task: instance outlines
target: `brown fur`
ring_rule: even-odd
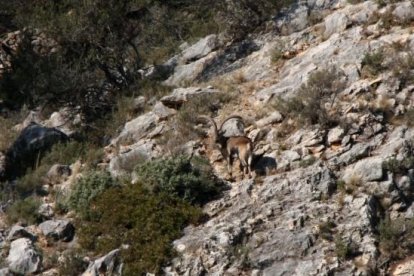
[[[246,136],[235,136],[227,137],[223,136],[222,131],[222,127],[226,121],[235,118],[242,119],[240,116],[234,115],[225,119],[218,130],[216,124],[212,118],[204,116],[201,117],[209,120],[212,124],[214,132],[212,137],[213,142],[219,145],[221,153],[227,162],[227,169],[231,178],[232,176],[232,167],[234,159],[233,159],[236,155],[240,162],[240,170],[242,171],[243,175],[248,174],[249,178],[251,177],[251,166],[253,154],[253,144],[250,138]]]

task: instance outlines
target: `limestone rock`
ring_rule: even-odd
[[[412,2],[413,1],[407,1],[403,2],[397,3],[395,8],[392,13],[393,15],[401,21],[406,21],[406,22],[410,21],[414,19],[414,6]]]
[[[217,35],[213,34],[199,40],[198,42],[184,50],[180,59],[180,63],[181,62],[186,64],[204,57],[210,53],[214,50],[215,50],[218,45],[219,44]]]
[[[185,102],[189,100],[194,97],[202,95],[208,95],[212,93],[216,93],[220,91],[210,88],[190,87],[188,88],[178,88],[173,90],[172,94],[165,96],[159,100],[166,106],[172,108],[176,108],[180,106]]]
[[[83,276],[98,276],[102,274],[103,273],[106,275],[114,275],[112,276],[122,275],[122,264],[120,260],[120,251],[119,249],[115,249],[104,256],[96,260],[90,264],[88,268],[82,275]]]
[[[280,123],[283,119],[283,117],[278,111],[274,111],[268,116],[261,119],[256,122],[257,127],[259,127],[260,128],[265,126],[268,125],[276,123]]]
[[[383,171],[382,164],[384,160],[382,157],[370,157],[357,162],[354,166],[348,167],[345,171],[343,178],[343,180],[347,182],[354,178],[358,178],[363,181],[375,181],[383,179]]]
[[[345,133],[343,129],[339,127],[337,127],[332,129],[331,129],[328,134],[327,141],[329,145],[333,143],[336,143],[341,141]]]
[[[327,37],[331,36],[333,34],[340,33],[340,32],[345,30],[348,24],[349,19],[348,19],[347,15],[341,12],[335,12],[325,18],[325,29],[324,36]]]
[[[52,204],[48,203],[44,203],[39,206],[38,212],[43,218],[50,219],[54,216],[54,209]]]
[[[71,166],[67,165],[56,164],[52,166],[47,173],[46,176],[48,180],[49,184],[59,184],[59,183],[64,181],[66,178],[70,176],[72,172],[70,167]]]
[[[400,261],[392,270],[390,274],[392,276],[398,276],[411,275],[414,270],[414,261],[411,256],[405,260]]]
[[[41,256],[36,249],[35,249],[31,240],[26,238],[21,238],[11,242],[10,247],[9,256],[8,254],[7,260],[9,267],[10,271],[19,274],[23,274],[28,275],[26,274],[34,273],[39,271],[41,267],[42,260]]]
[[[47,237],[53,238],[55,240],[61,240],[66,242],[71,241],[74,236],[75,232],[75,229],[71,222],[64,220],[49,220],[40,224],[39,227],[43,234]]]

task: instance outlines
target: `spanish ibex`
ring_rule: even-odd
[[[210,121],[213,127],[213,137],[211,137],[213,142],[214,143],[219,145],[221,153],[227,162],[227,169],[231,178],[232,176],[232,171],[233,159],[236,154],[238,157],[243,175],[243,178],[246,173],[248,173],[250,179],[251,177],[251,165],[253,157],[253,144],[250,138],[246,136],[235,136],[225,137],[222,128],[225,123],[231,119],[240,119],[243,123],[243,118],[237,115],[232,115],[224,120],[221,124],[219,129],[217,125],[214,120],[210,117],[204,116],[199,116]]]

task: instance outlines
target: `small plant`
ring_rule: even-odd
[[[0,117],[0,134],[1,132],[0,139],[0,152],[6,152],[6,150],[10,147],[17,137],[18,136],[18,132],[13,129],[13,127],[15,123],[12,119],[8,119],[1,116]]]
[[[407,157],[402,160],[398,160],[395,158],[391,158],[383,162],[382,165],[383,169],[387,171],[391,172],[395,174],[403,175],[407,173],[409,169],[410,169],[414,168],[414,157],[410,156],[408,157]]]
[[[166,193],[183,199],[193,204],[202,204],[210,200],[219,194],[221,189],[220,185],[217,183],[208,161],[197,157],[193,157],[191,161],[186,155],[163,160],[150,161],[136,167],[136,175],[138,180],[142,183],[153,193]]]
[[[381,49],[374,52],[367,52],[364,57],[362,61],[362,66],[364,71],[368,73],[369,76],[376,76],[380,73],[386,69],[386,68],[383,63],[384,63],[384,58],[383,49],[382,51]]]
[[[68,204],[70,208],[74,210],[82,217],[87,218],[90,214],[89,206],[91,201],[96,198],[106,190],[117,185],[116,181],[108,174],[110,173],[96,171],[98,172],[90,172],[88,173],[77,181],[69,197]]]
[[[414,220],[407,220],[403,218],[392,220],[387,216],[385,219],[381,221],[378,227],[378,231],[380,246],[381,251],[386,254],[392,259],[401,259],[407,257],[413,253],[414,235]]]
[[[354,255],[356,254],[357,250],[356,246],[354,243],[350,242],[345,242],[344,239],[339,236],[337,236],[337,238],[335,240],[335,251],[337,256],[339,260],[343,261],[348,259]]]
[[[330,69],[321,70],[311,74],[307,83],[301,86],[294,97],[286,99],[279,97],[273,105],[276,109],[284,114],[297,119],[298,123],[302,125],[306,124],[310,125],[315,124],[319,124],[323,127],[327,127],[338,124],[339,119],[335,117],[335,115],[328,112],[333,107],[337,94],[343,89],[345,84],[341,77],[341,73],[333,68]]]
[[[30,225],[36,223],[40,221],[41,217],[38,213],[38,211],[40,204],[40,200],[34,197],[28,197],[28,198],[14,202],[6,211],[7,217],[8,222],[11,224],[19,222]]]
[[[87,269],[88,265],[88,263],[84,261],[83,256],[83,255],[71,250],[66,252],[63,255],[63,259],[60,263],[58,267],[59,273],[59,275],[76,276],[81,274]]]
[[[314,157],[313,155],[308,158],[301,160],[299,164],[301,168],[302,167],[305,168],[310,166],[314,164],[316,161],[317,160],[315,156]]]
[[[333,229],[337,226],[336,225],[333,221],[329,220],[325,221],[327,222],[323,222],[318,225],[319,231],[319,235],[320,235],[322,239],[329,240],[329,241],[332,240]]]

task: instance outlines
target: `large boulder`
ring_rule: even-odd
[[[64,242],[71,241],[73,238],[75,233],[75,229],[71,222],[64,220],[49,220],[40,224],[39,227],[43,234],[47,237],[54,238],[52,239],[66,241]]]
[[[60,142],[67,141],[68,137],[62,132],[55,128],[48,128],[32,122],[29,126],[22,130],[19,136],[13,144],[7,151],[6,156],[6,162],[5,177],[9,178],[13,178],[18,176],[25,172],[27,168],[33,166],[40,154],[48,150],[55,144]]]
[[[122,264],[119,257],[120,253],[120,249],[115,249],[104,256],[96,260],[90,264],[88,268],[82,275],[83,276],[89,276],[110,275],[116,276],[118,275],[122,275]]]
[[[7,258],[8,265],[10,271],[19,275],[25,275],[39,271],[41,267],[42,260],[41,256],[34,246],[31,240],[26,238],[21,238],[11,242],[9,254]]]

